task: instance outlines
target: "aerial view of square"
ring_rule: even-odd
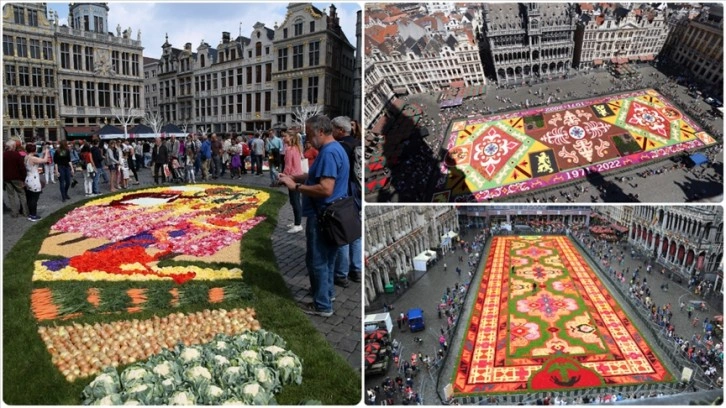
[[[682,405],[720,404],[723,395],[723,209],[720,205],[630,205],[614,206],[493,204],[424,206],[370,205],[366,207],[365,352],[366,403],[370,405],[580,405],[587,404]]]
[[[407,4],[367,5],[365,40],[366,191],[368,202],[484,202],[495,201],[560,202],[663,202],[720,201],[722,194],[722,39],[723,9],[721,5],[669,5],[573,3],[508,3],[486,4],[423,3]]]

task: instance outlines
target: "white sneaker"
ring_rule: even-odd
[[[300,225],[296,225],[298,226],[294,226],[287,231],[289,233],[294,233],[301,232],[303,229],[304,228]]]
[[[291,228],[295,227],[295,224],[293,223],[288,224],[286,226],[287,228]]]

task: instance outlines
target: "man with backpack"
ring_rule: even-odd
[[[360,173],[361,169],[361,155],[355,152],[361,153],[361,143],[354,138],[351,134],[352,127],[350,118],[345,116],[341,116],[334,118],[331,122],[333,129],[333,137],[338,141],[345,151],[348,158],[350,169],[350,176],[348,182],[348,195],[353,196],[359,209],[359,213],[361,209],[361,177]],[[337,286],[345,287],[349,286],[349,280],[356,282],[361,282],[362,258],[362,252],[361,237],[349,244],[339,247],[336,262],[334,282]]]

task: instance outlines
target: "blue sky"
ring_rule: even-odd
[[[162,51],[161,47],[165,40],[165,34],[168,33],[170,43],[176,48],[183,48],[185,43],[191,42],[194,51],[202,39],[215,48],[221,40],[223,31],[230,32],[233,39],[239,35],[241,22],[242,36],[249,37],[256,22],[261,22],[270,28],[274,28],[275,23],[281,24],[284,20],[288,2],[228,3],[216,2],[212,3],[194,2],[181,3],[177,2],[117,2],[109,1],[109,31],[115,34],[118,23],[124,30],[130,26],[132,30],[132,38],[136,38],[137,32],[141,29],[144,50],[143,55],[147,57],[159,58]],[[332,4],[336,4],[341,26],[351,44],[356,45],[355,33],[356,13],[360,8],[358,3],[312,3],[321,10],[326,9]],[[67,24],[68,10],[68,3],[48,3],[49,10],[57,10],[61,24]]]

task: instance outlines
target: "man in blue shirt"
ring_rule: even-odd
[[[307,305],[306,313],[326,317],[333,315],[332,301],[334,297],[334,269],[338,247],[327,242],[319,230],[317,216],[329,203],[347,196],[349,172],[348,158],[345,151],[332,135],[332,123],[325,115],[318,115],[306,120],[305,131],[309,140],[319,153],[308,173],[296,176],[280,174],[279,181],[289,189],[295,189],[302,194],[302,216],[307,217],[306,228],[306,262],[314,300],[312,304]]]

